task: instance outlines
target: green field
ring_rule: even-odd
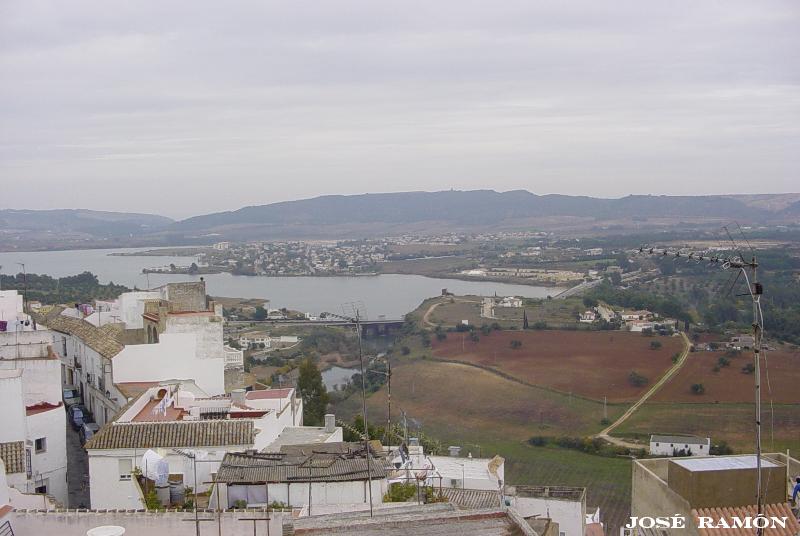
[[[713,443],[723,440],[728,442],[737,453],[754,452],[754,404],[742,403],[736,404],[646,403],[614,432],[614,436],[647,439],[651,433],[670,433],[693,434],[705,437],[711,437]],[[766,401],[763,405],[762,427],[763,449],[769,451],[784,451],[789,449],[800,454],[800,404],[779,404],[771,405]]]

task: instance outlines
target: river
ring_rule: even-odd
[[[235,276],[228,273],[204,275],[209,295],[216,296],[269,299],[271,307],[295,310],[316,314],[325,311],[342,313],[344,304],[358,302],[368,318],[376,318],[381,315],[391,318],[400,318],[417,307],[424,299],[440,295],[443,287],[458,295],[513,295],[534,298],[541,298],[558,293],[564,289],[504,283],[431,278],[417,275],[385,274],[374,276],[340,277],[291,277]],[[37,252],[0,252],[0,273],[11,274],[22,272],[20,263],[24,263],[27,272],[60,277],[91,271],[104,283],[110,282],[143,289],[156,287],[168,282],[198,280],[200,276],[157,274],[142,275],[142,268],[171,264],[188,265],[194,260],[190,257],[114,256],[109,253],[131,252],[137,249],[120,249],[98,250],[81,250]]]

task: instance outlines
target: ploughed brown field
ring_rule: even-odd
[[[493,369],[527,383],[599,400],[606,396],[610,402],[632,401],[638,398],[672,366],[672,356],[684,348],[680,337],[645,337],[638,333],[607,331],[588,332],[578,331],[543,330],[539,331],[495,331],[488,335],[480,333],[478,342],[471,341],[468,333],[449,333],[444,341],[432,340],[434,358],[459,361]],[[628,379],[632,370],[650,380],[647,385],[640,387],[632,386]],[[650,348],[651,341],[659,341],[662,347],[654,350]],[[521,341],[522,347],[512,348],[513,340]]]
[[[726,356],[723,351],[691,353],[686,363],[679,373],[658,391],[653,397],[654,401],[660,402],[729,403],[754,401],[754,375],[742,373],[742,368],[748,363],[753,363],[752,353],[744,350],[738,357],[728,357],[730,364],[716,372],[712,371],[720,357]],[[777,350],[764,353],[765,357],[762,361],[762,399],[766,404],[771,398],[774,403],[800,403],[800,351],[784,347]],[[692,384],[703,384],[704,394],[694,394],[691,390]]]

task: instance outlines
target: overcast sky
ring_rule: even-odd
[[[759,0],[613,1],[327,0],[316,2],[159,0],[93,1],[0,0],[0,208],[84,208],[152,212],[177,217],[324,194],[483,188],[615,197],[635,193],[699,194],[799,191],[800,175],[800,2]]]

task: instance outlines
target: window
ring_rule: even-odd
[[[35,451],[37,454],[46,452],[46,438],[39,438],[35,440]]]
[[[48,490],[48,483],[49,483],[48,479],[44,479],[39,486],[35,487],[35,493],[40,494],[47,494]]]
[[[132,459],[118,459],[119,479],[122,480],[131,480],[132,466]]]
[[[658,443],[656,443],[656,447],[660,446],[660,444]]]

